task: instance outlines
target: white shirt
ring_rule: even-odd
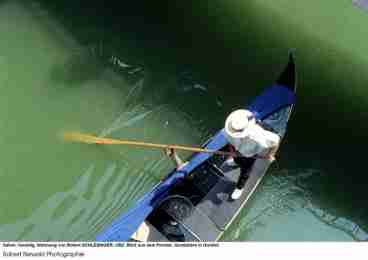
[[[247,136],[242,138],[235,138],[229,135],[225,131],[225,135],[230,143],[234,146],[236,150],[246,157],[252,157],[256,155],[260,155],[261,156],[266,155],[270,148],[277,146],[280,141],[280,137],[276,134],[272,132],[268,131],[264,129],[259,125],[255,123],[251,123],[247,128]]]

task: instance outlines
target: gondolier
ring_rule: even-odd
[[[275,160],[275,156],[280,140],[280,136],[266,129],[256,122],[256,120],[252,112],[244,109],[240,109],[232,112],[225,121],[225,135],[231,145],[230,146],[234,152],[234,156],[230,157],[226,162],[229,166],[234,166],[238,165],[240,168],[240,175],[236,187],[231,196],[233,200],[238,199],[242,193],[249,173],[254,163],[257,158],[263,158],[272,162]]]

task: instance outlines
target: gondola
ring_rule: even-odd
[[[215,155],[208,153],[195,153],[184,167],[179,170],[174,169],[159,183],[148,192],[131,208],[116,218],[112,223],[96,236],[96,241],[129,241],[133,240],[144,241],[178,241],[182,242],[189,241],[218,241],[223,234],[247,203],[266,173],[270,165],[269,161],[261,158],[256,159],[248,178],[242,195],[239,199],[232,201],[230,195],[235,186],[239,173],[239,168],[230,167],[225,164],[226,157],[221,155]],[[270,86],[246,108],[252,112],[259,123],[263,124],[283,138],[286,132],[287,125],[295,105],[296,95],[296,71],[293,53],[290,52],[287,65],[275,83]],[[202,147],[213,150],[227,151],[229,145],[222,129],[206,142]]]

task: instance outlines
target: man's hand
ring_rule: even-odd
[[[264,155],[264,159],[265,159],[272,163],[272,162],[276,160],[275,156],[277,151],[277,147],[278,148],[276,145],[275,147],[273,147],[270,149],[269,150],[265,156]]]
[[[167,147],[166,146],[165,151],[166,156],[168,156],[170,158],[174,158],[175,152],[175,150],[173,148]]]
[[[229,157],[232,158],[236,157],[237,155],[236,150],[234,146],[230,144],[229,147],[229,151],[228,152],[230,153]]]
[[[270,148],[270,149],[266,156],[266,159],[270,161],[271,163],[276,160],[275,156],[277,152],[279,146],[277,145],[279,144],[275,145],[274,147]]]
[[[185,165],[188,162],[184,163],[183,162],[180,158],[176,153],[175,149],[170,147],[166,147],[165,149],[165,153],[168,157],[174,161],[176,165],[176,169],[179,170]]]
[[[265,158],[268,160],[268,161],[272,163],[272,162],[276,160],[275,156],[270,154]]]

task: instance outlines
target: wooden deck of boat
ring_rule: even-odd
[[[211,190],[207,195],[196,207],[196,209],[187,220],[183,224],[191,229],[201,241],[214,241],[218,240],[226,229],[237,216],[247,202],[266,173],[270,163],[266,160],[258,159],[255,163],[245,186],[242,196],[237,200],[233,201],[230,197],[240,173],[239,168],[233,169],[226,167],[221,167],[225,177],[219,179],[218,183]]]

